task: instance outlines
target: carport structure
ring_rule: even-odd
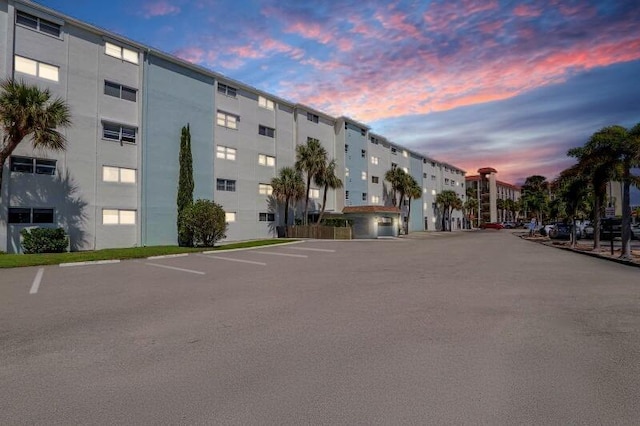
[[[370,206],[359,206],[345,207],[342,212],[346,218],[352,221],[353,225],[353,238],[357,239],[387,237],[397,237],[399,233],[399,229],[401,225],[399,208],[391,206],[368,205]]]

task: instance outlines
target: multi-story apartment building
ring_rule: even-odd
[[[0,0],[0,77],[17,79],[46,88],[69,103],[73,124],[62,131],[68,142],[66,152],[34,151],[28,140],[21,143],[5,165],[0,210],[0,250],[15,252],[20,250],[20,229],[33,226],[61,226],[69,232],[72,250],[176,243],[176,203],[179,144],[182,126],[190,126],[195,188],[194,198],[212,199],[223,206],[227,215],[229,241],[273,236],[283,214],[271,195],[270,181],[281,167],[295,165],[295,146],[316,138],[337,163],[345,187],[329,194],[325,211],[340,213],[345,206],[390,205],[390,188],[383,175],[392,167],[401,167],[423,185],[423,198],[412,201],[409,230],[440,229],[435,194],[445,189],[454,189],[464,198],[464,171],[413,152],[371,132],[367,125],[345,117],[335,117],[301,104],[294,103],[141,44],[61,14],[27,0]],[[311,212],[321,209],[322,189],[310,186]],[[409,206],[402,206],[405,216]]]
[[[483,223],[494,222],[513,221],[516,219],[511,212],[503,208],[499,208],[501,204],[498,200],[508,200],[518,201],[521,196],[521,191],[518,186],[497,180],[497,170],[489,167],[478,169],[478,175],[466,177],[467,186],[472,189],[478,198],[479,213],[477,218],[478,224]]]

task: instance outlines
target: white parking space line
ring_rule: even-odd
[[[153,256],[147,257],[148,260],[163,259],[170,258],[185,257],[189,255],[189,253],[182,253],[178,254],[164,255]]]
[[[253,253],[259,254],[263,254],[279,256],[293,257],[300,258],[308,258],[308,256],[306,255],[292,254],[275,252],[261,251],[256,251]]]
[[[120,260],[115,259],[117,260],[107,260],[93,261],[79,262],[75,262],[63,263],[58,266],[60,267],[72,267],[77,266],[98,265],[109,264],[120,263]]]
[[[32,294],[36,294],[38,290],[43,276],[44,270],[44,268],[39,268],[33,282],[29,293]]]
[[[158,267],[173,270],[201,275],[205,275],[205,272],[187,269],[181,268],[165,265],[153,263],[145,262],[144,264],[146,265]]]
[[[333,253],[337,250],[327,249],[310,248],[304,247],[285,247],[286,249],[293,250],[300,250],[309,251],[322,252]]]
[[[262,262],[252,261],[247,260],[230,258],[217,256],[209,255],[199,255],[202,257],[210,258],[235,262],[245,263],[263,266],[266,266],[267,264]]]

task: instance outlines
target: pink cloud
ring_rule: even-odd
[[[326,44],[333,40],[333,35],[320,26],[319,24],[310,22],[297,21],[289,24],[284,30],[284,32],[289,33],[294,33],[299,35],[305,38],[315,40],[323,44]]]
[[[143,16],[147,18],[170,15],[175,15],[180,12],[180,8],[177,6],[170,3],[166,0],[160,0],[147,3],[142,6],[143,12]]]
[[[193,63],[201,63],[206,56],[206,52],[199,47],[193,46],[188,46],[180,49],[174,52],[176,56],[186,61]]]
[[[529,5],[524,4],[520,4],[514,8],[513,12],[515,16],[520,17],[528,17],[528,18],[541,16],[542,10]]]

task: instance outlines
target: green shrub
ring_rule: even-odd
[[[180,232],[192,236],[194,244],[208,247],[212,247],[218,241],[226,237],[227,224],[225,217],[225,212],[220,205],[212,201],[199,199],[184,209],[181,218],[181,228]]]
[[[21,231],[22,239],[22,249],[25,254],[42,253],[59,253],[67,251],[69,240],[63,228],[34,228],[32,229],[24,229]]]
[[[326,226],[335,227],[348,227],[352,226],[352,220],[337,217],[331,218],[332,217],[323,219],[321,224]]]

